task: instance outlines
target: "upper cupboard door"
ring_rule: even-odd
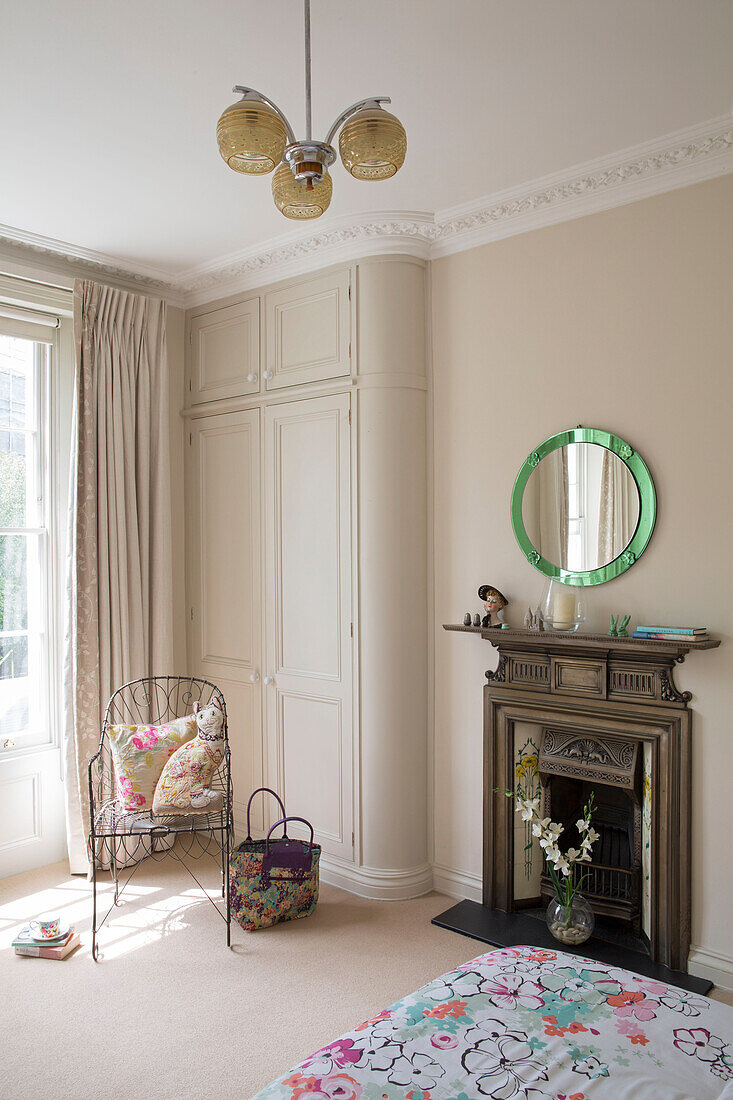
[[[260,392],[260,314],[259,299],[255,298],[194,318],[191,323],[191,373],[189,387],[193,404]]]
[[[270,293],[266,297],[266,341],[267,347],[265,381],[268,390],[349,375],[351,346],[350,271],[346,269]]]

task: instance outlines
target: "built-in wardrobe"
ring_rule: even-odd
[[[244,834],[244,813],[250,790],[264,783],[282,793],[289,812],[311,819],[323,849],[322,878],[367,896],[403,898],[429,889],[427,739],[428,717],[427,339],[427,271],[420,260],[392,255],[344,265],[196,307],[187,313],[186,435],[187,641],[190,670],[220,685],[227,700],[237,833]],[[258,799],[253,826],[261,835],[277,810]]]

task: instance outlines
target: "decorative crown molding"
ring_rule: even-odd
[[[197,266],[182,274],[138,265],[135,270],[109,255],[0,225],[0,243],[30,251],[74,274],[94,274],[162,296],[177,305],[191,306],[334,264],[374,255],[407,254],[426,260],[465,250],[496,240],[608,209],[733,172],[733,116],[725,115],[501,192],[433,214],[425,212],[391,212],[333,219],[315,232],[302,228],[254,246]]]
[[[629,203],[733,171],[733,116],[727,115],[703,123],[536,180],[531,183],[441,212],[436,216],[437,231],[430,256],[448,254],[507,236]]]
[[[173,304],[184,306],[182,294],[173,275],[167,271],[142,265],[127,266],[117,257],[38,234],[31,233],[8,225],[0,224],[0,245],[3,249],[3,258],[22,262],[30,260],[31,266],[37,266],[72,278],[101,277],[131,289],[139,289],[165,298]],[[38,258],[37,265],[33,262],[34,256]]]

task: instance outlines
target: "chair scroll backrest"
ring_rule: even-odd
[[[99,763],[93,799],[98,803],[114,797],[115,778],[107,730],[111,725],[159,725],[193,713],[194,703],[198,701],[202,707],[214,702],[224,713],[223,735],[227,743],[227,752],[211,784],[213,788],[224,792],[231,800],[228,759],[228,726],[225,700],[220,690],[211,682],[196,677],[162,676],[142,678],[128,682],[113,693],[106,708],[99,749]]]

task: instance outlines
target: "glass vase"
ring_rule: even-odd
[[[550,630],[566,632],[575,632],[586,619],[586,597],[583,588],[567,585],[559,582],[554,579],[548,579],[545,586],[540,607],[541,616],[546,630]]]
[[[557,898],[553,898],[548,905],[546,913],[546,922],[549,930],[555,939],[567,946],[579,945],[587,941],[593,932],[595,923],[594,915],[590,905],[580,894],[575,894],[569,906],[563,905]]]

